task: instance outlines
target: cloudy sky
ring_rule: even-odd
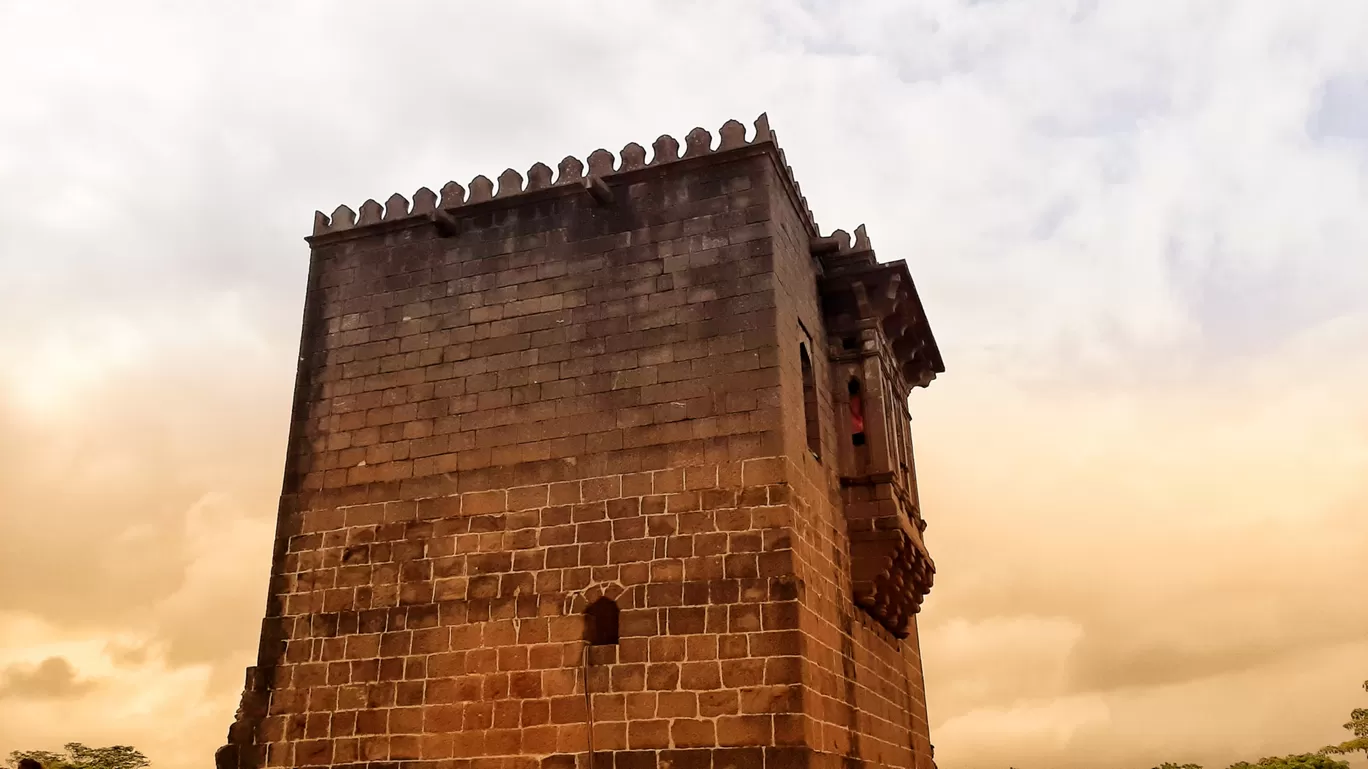
[[[940,575],[922,619],[933,734],[941,767],[965,769],[1145,769],[1162,760],[1225,764],[1335,742],[1368,674],[1368,2],[1360,0],[978,0],[611,3],[75,2],[3,0],[0,20],[0,394],[0,753],[76,742],[136,744],[162,769],[204,767],[226,733],[257,638],[284,447],[312,211],[591,152],[768,112],[823,228],[867,226],[881,257],[908,259],[950,371],[913,399],[923,498]]]

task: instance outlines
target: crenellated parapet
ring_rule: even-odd
[[[812,253],[820,258],[824,271],[838,270],[845,265],[862,265],[875,263],[874,251],[864,225],[862,224],[855,229],[853,243],[851,234],[841,229],[834,230],[830,236],[814,238],[811,243]]]
[[[813,234],[819,232],[815,220],[765,114],[754,120],[754,132],[748,140],[746,127],[739,121],[729,120],[719,128],[717,140],[707,129],[698,126],[685,135],[683,145],[671,135],[662,135],[651,145],[650,158],[646,149],[635,142],[627,144],[617,155],[605,149],[591,151],[584,162],[573,156],[564,157],[554,171],[544,163],[535,163],[524,175],[511,168],[505,170],[493,181],[483,175],[477,176],[464,186],[452,180],[435,192],[425,186],[415,192],[412,201],[397,193],[390,196],[383,205],[373,199],[365,201],[356,212],[346,205],[339,205],[330,216],[320,211],[315,212],[312,235],[316,237],[369,227],[378,224],[422,217],[435,220],[440,225],[445,218],[459,209],[495,200],[503,200],[543,190],[578,187],[603,200],[606,181],[617,175],[707,156],[712,156],[749,148],[764,148],[772,152],[796,204]]]

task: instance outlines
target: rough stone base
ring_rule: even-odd
[[[336,765],[330,769],[875,769],[875,764],[853,757],[817,752],[805,747],[740,747],[733,748],[597,751],[591,766],[585,753],[550,756],[540,759],[528,757],[487,757],[471,759],[456,759],[371,762]],[[216,756],[219,769],[237,769],[237,754],[233,746],[223,746]]]

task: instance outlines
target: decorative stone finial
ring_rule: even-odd
[[[369,199],[364,202],[360,208],[357,226],[362,226],[376,223],[382,220],[383,216],[383,209],[381,205],[373,199]]]
[[[403,196],[396,192],[389,197],[386,202],[383,220],[391,220],[403,218],[409,215],[409,201]]]
[[[722,151],[737,148],[745,145],[745,128],[743,124],[733,119],[723,124],[719,132],[720,136],[720,140],[718,151]]]
[[[546,188],[552,185],[552,170],[543,163],[537,162],[528,171],[527,183],[526,188],[529,191]]]
[[[604,149],[597,149],[588,155],[588,174],[592,176],[605,176],[614,173],[614,166],[615,158],[612,153]]]
[[[414,193],[413,202],[412,215],[419,215],[429,213],[435,210],[437,205],[437,196],[433,191],[426,187],[422,187]]]
[[[685,152],[683,157],[688,158],[709,154],[711,151],[712,136],[707,130],[701,127],[696,127],[685,136],[686,146]]]
[[[850,234],[841,229],[837,229],[832,232],[830,237],[838,243],[838,251],[842,253],[849,251],[850,247]]]
[[[441,188],[440,207],[444,209],[451,208],[463,205],[465,201],[465,189],[459,184],[453,181],[450,181]]]
[[[769,124],[767,113],[762,113],[755,121],[754,124],[756,131],[755,135],[751,143],[756,144],[764,142],[774,142],[775,138]]]
[[[352,228],[356,222],[356,214],[350,208],[345,205],[339,205],[332,214],[331,219],[331,231],[338,231]]]
[[[483,175],[478,175],[469,183],[469,194],[468,203],[476,203],[492,199],[493,197],[493,182]]]
[[[621,171],[632,170],[645,167],[646,163],[646,151],[642,146],[634,142],[624,146],[621,152]]]
[[[860,224],[855,231],[855,242],[852,250],[859,252],[873,250],[864,224]]]
[[[657,165],[662,163],[669,162],[679,159],[679,143],[672,136],[666,135],[661,135],[653,144],[654,155],[649,165]]]
[[[558,175],[555,183],[559,185],[582,180],[584,167],[581,161],[572,156],[567,156],[560,163],[558,167]]]
[[[507,168],[498,178],[498,189],[495,197],[502,198],[522,193],[523,191],[523,178],[518,172],[511,168]]]

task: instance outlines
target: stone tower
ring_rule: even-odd
[[[217,763],[220,769],[271,767],[411,767],[415,769],[654,769],[932,767],[915,616],[935,572],[923,540],[909,429],[907,397],[944,368],[905,263],[876,261],[863,228],[822,238],[764,115],[752,134],[733,120],[714,138],[700,127],[680,143],[663,135],[649,154],[639,144],[546,166],[429,190],[316,215],[289,447],[259,656]]]

